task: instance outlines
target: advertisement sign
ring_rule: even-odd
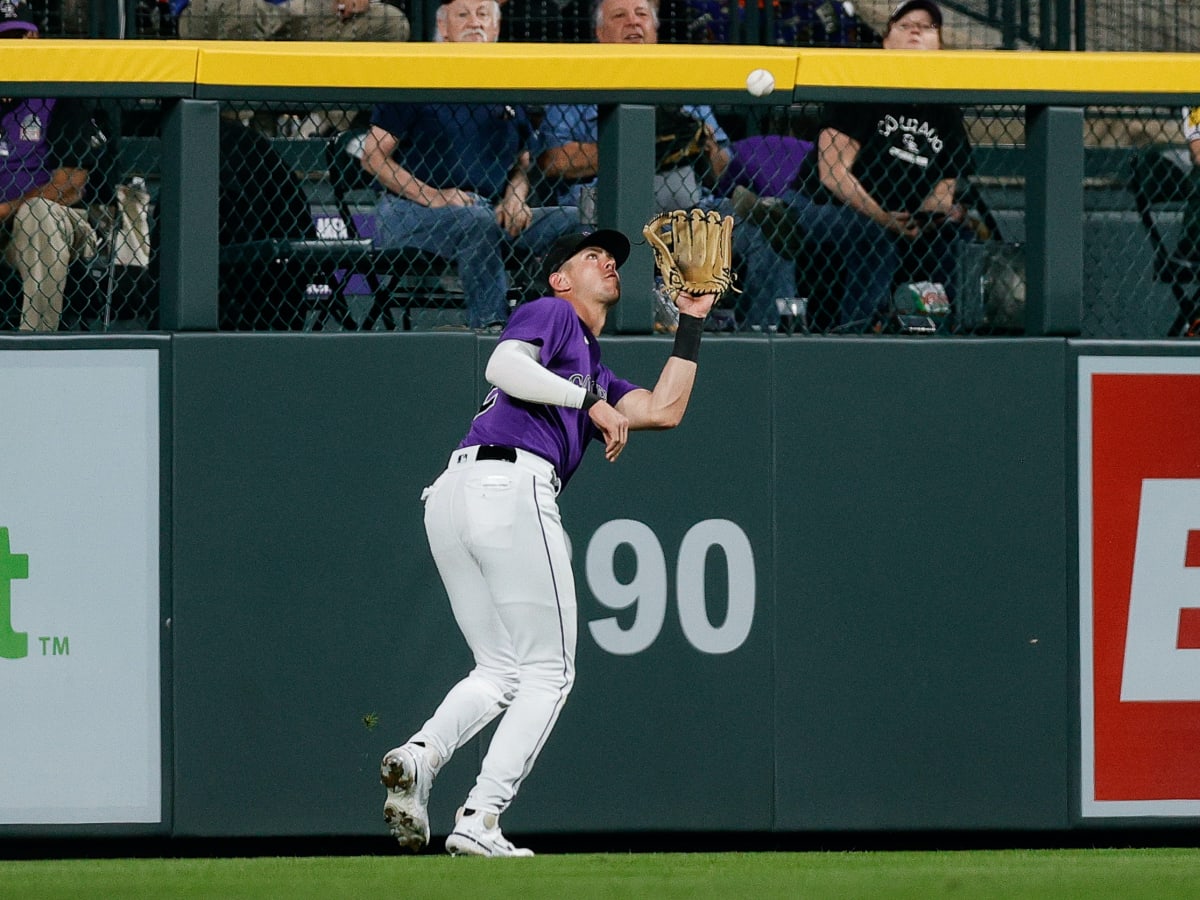
[[[160,469],[158,352],[153,350],[6,350],[0,353],[0,568],[0,824],[157,823],[162,820],[159,625]]]
[[[1081,811],[1084,817],[1137,816],[1200,816],[1200,427],[1194,411],[1200,407],[1200,359],[1189,358],[1081,357],[1079,364],[1079,542],[1080,549]]]

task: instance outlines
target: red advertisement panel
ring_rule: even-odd
[[[1084,638],[1082,672],[1084,815],[1200,815],[1200,596],[1200,374],[1200,360],[1084,359],[1080,371],[1081,432],[1080,438],[1081,546],[1081,585],[1081,628]]]

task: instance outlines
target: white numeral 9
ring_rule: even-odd
[[[667,591],[666,565],[661,546],[649,526],[635,520],[620,519],[607,522],[596,531],[588,546],[586,558],[586,573],[589,586],[601,604],[609,609],[624,610],[636,603],[638,607],[633,623],[628,630],[622,630],[615,617],[589,622],[589,628],[593,637],[601,648],[615,655],[632,655],[647,649],[658,636],[665,618]],[[617,548],[624,544],[632,546],[636,560],[636,573],[628,584],[618,581],[613,565]]]
[[[680,547],[676,570],[676,584],[680,625],[691,646],[706,654],[732,653],[748,639],[754,616],[756,585],[753,552],[746,534],[731,520],[714,519],[698,523],[686,532]],[[637,605],[633,622],[624,630],[615,616],[587,623],[596,645],[615,655],[633,655],[650,647],[660,634],[665,618],[668,597],[667,564],[661,544],[649,526],[635,520],[621,519],[607,522],[597,529],[587,547],[585,569],[588,586],[600,604],[611,610],[624,610]],[[715,627],[709,619],[705,589],[705,572],[708,553],[718,546],[726,557],[727,580],[725,621]],[[618,580],[614,567],[617,549],[625,544],[633,550],[636,570],[628,583]]]

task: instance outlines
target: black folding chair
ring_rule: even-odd
[[[396,327],[408,327],[412,308],[421,307],[436,311],[463,309],[465,298],[451,259],[430,252],[409,248],[381,249],[376,248],[353,267],[348,275],[365,279],[374,299],[364,321],[354,324],[347,307],[344,320],[348,328],[372,329],[392,304],[403,311]],[[349,237],[370,243],[373,238],[374,210],[377,198],[371,177],[361,166],[362,143],[366,130],[352,129],[335,136],[327,145],[329,178],[339,215],[346,227]]]

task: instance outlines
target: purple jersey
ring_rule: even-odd
[[[52,167],[48,159],[50,150],[49,127],[56,100],[32,98],[5,102],[0,111],[0,200],[9,201],[19,198],[32,189],[49,182]]]
[[[460,447],[488,444],[510,446],[528,451],[552,462],[564,487],[578,467],[589,441],[603,439],[585,410],[513,399],[498,388],[493,388],[482,405]],[[519,340],[540,346],[539,360],[548,370],[595,393],[613,405],[638,385],[619,378],[600,362],[600,348],[597,340],[582,322],[569,301],[556,297],[546,297],[516,307],[499,340]]]

